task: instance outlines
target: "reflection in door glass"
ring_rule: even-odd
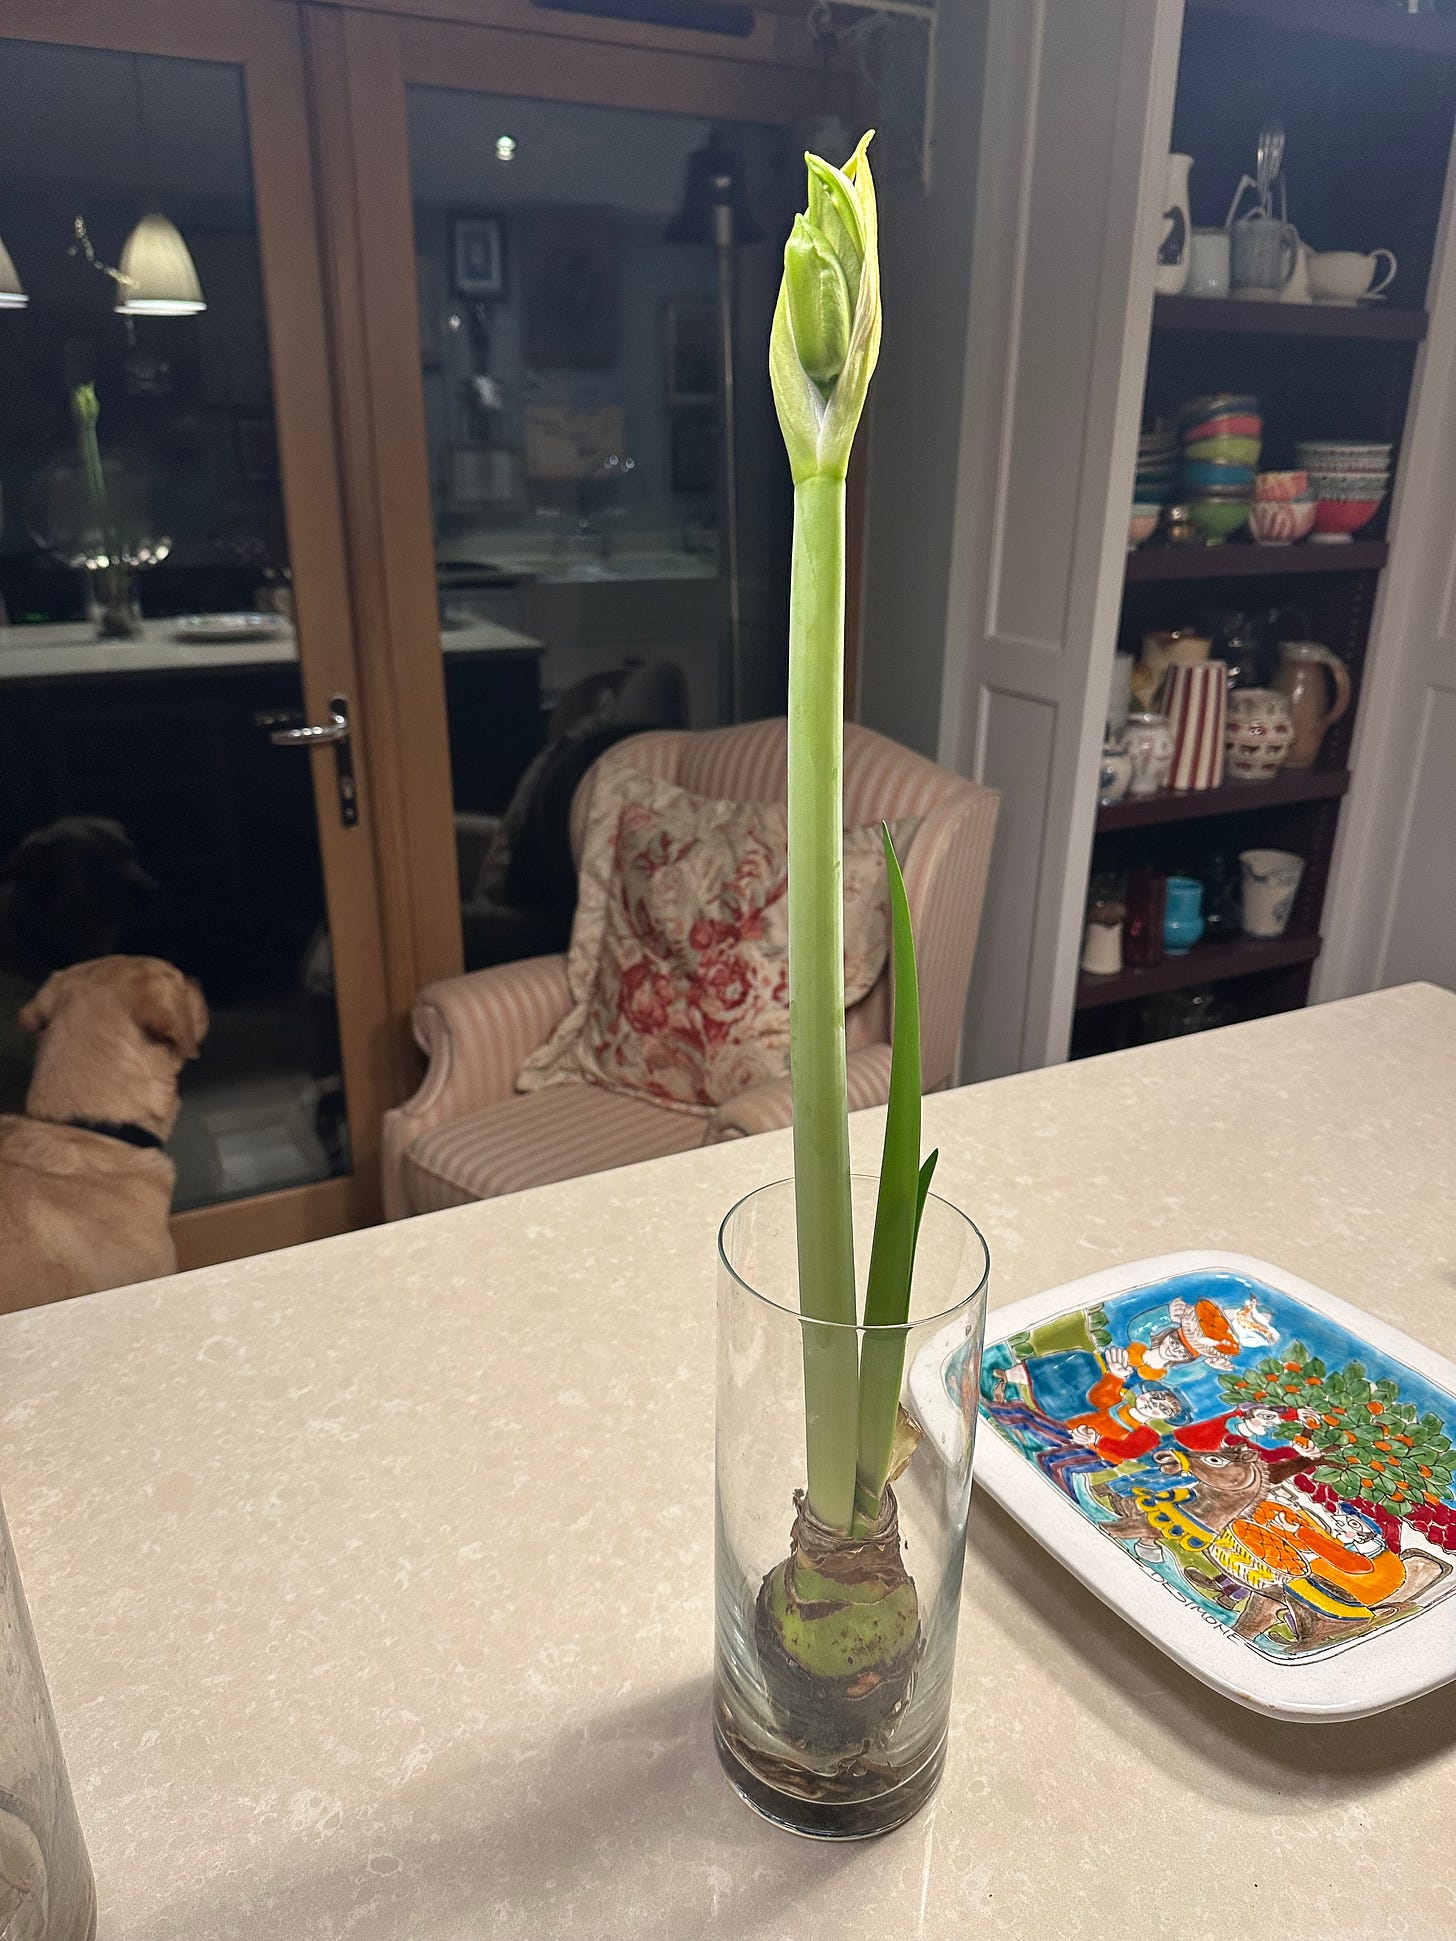
[[[610,741],[642,727],[706,727],[783,710],[790,485],[767,382],[766,344],[794,191],[783,130],[634,111],[414,87],[409,112],[423,369],[467,969],[564,947],[576,891],[566,826],[573,787]]]
[[[53,970],[114,951],[163,956],[202,981],[212,1018],[208,1039],[182,1077],[183,1109],[170,1146],[179,1167],[175,1205],[196,1205],[325,1178],[348,1168],[337,1027],[308,758],[270,745],[258,714],[298,714],[300,687],[241,77],[227,66],[0,41],[0,491],[0,1112],[23,1109],[32,1049],[15,1013]]]

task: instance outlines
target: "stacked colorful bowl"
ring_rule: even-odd
[[[1301,469],[1258,473],[1255,480],[1254,500],[1249,517],[1250,532],[1255,542],[1262,545],[1286,545],[1305,539],[1313,530],[1316,508],[1316,500],[1306,472]]]
[[[1172,497],[1177,474],[1178,436],[1176,430],[1160,419],[1139,437],[1134,496],[1135,503],[1161,506]]]
[[[1246,394],[1216,394],[1191,400],[1179,413],[1179,434],[1181,446],[1180,495],[1190,506],[1193,523],[1208,544],[1219,544],[1243,527],[1248,518],[1262,444],[1263,423],[1257,397]]]
[[[1129,529],[1129,550],[1142,543],[1156,530],[1163,506],[1173,495],[1177,471],[1177,432],[1163,420],[1156,420],[1152,428],[1139,436],[1133,504]]]
[[[1349,543],[1354,533],[1364,527],[1378,510],[1388,491],[1393,447],[1391,443],[1316,440],[1297,443],[1298,464],[1309,473],[1310,485],[1316,500],[1313,541],[1328,544]]]

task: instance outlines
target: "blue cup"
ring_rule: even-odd
[[[1164,944],[1167,955],[1180,956],[1187,953],[1203,936],[1205,927],[1202,911],[1203,883],[1191,877],[1174,875],[1167,878],[1164,926]]]

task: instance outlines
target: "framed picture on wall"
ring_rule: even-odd
[[[455,217],[452,224],[452,257],[454,288],[460,294],[475,297],[502,297],[506,291],[502,225],[499,217],[473,215]]]
[[[534,207],[523,219],[521,290],[523,360],[533,370],[609,370],[617,363],[621,346],[621,264],[618,226],[602,210],[554,207]]]
[[[714,402],[718,394],[719,370],[718,313],[714,304],[697,299],[669,299],[666,308],[666,402],[671,406],[694,405]]]

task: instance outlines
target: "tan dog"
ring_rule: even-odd
[[[0,1116],[0,1314],[176,1271],[168,1221],[176,1168],[162,1147],[178,1116],[177,1076],[184,1061],[198,1057],[209,1019],[198,984],[159,958],[109,955],[53,974],[20,1013],[20,1023],[40,1038],[24,1116]]]

